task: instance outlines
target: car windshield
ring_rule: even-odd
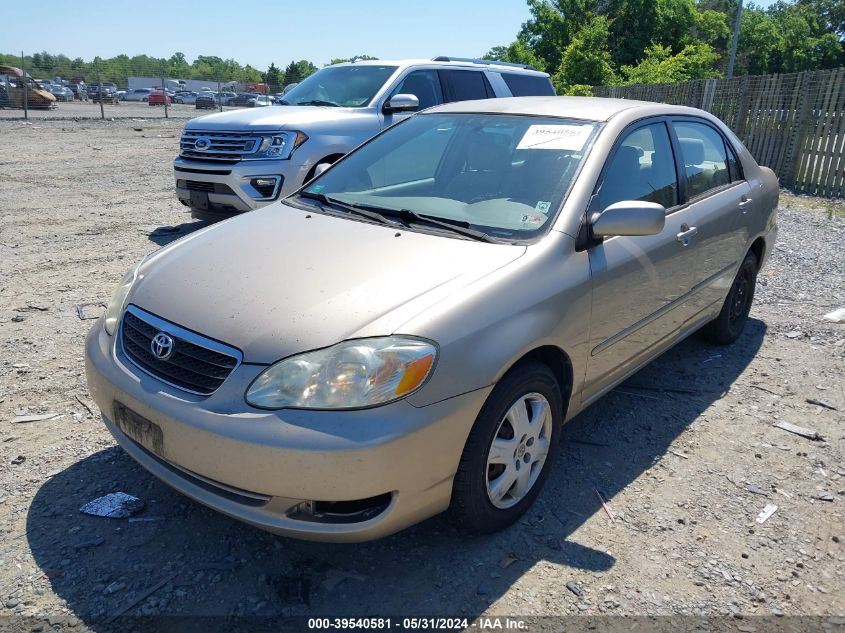
[[[284,96],[283,104],[292,105],[313,105],[359,107],[366,106],[385,82],[396,70],[397,66],[377,65],[351,65],[347,66],[332,66],[321,69],[298,84]]]
[[[385,217],[422,225],[431,219],[472,230],[494,240],[529,239],[548,231],[565,198],[598,130],[598,124],[581,120],[520,115],[478,114],[435,114],[418,115],[390,129],[356,151],[308,185],[300,195],[304,198],[317,198],[327,207],[334,203],[380,213]]]

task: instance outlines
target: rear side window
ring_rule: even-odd
[[[655,123],[635,129],[627,134],[615,152],[606,170],[599,192],[599,202],[602,210],[614,203],[622,201],[635,200],[659,203],[667,209],[678,204],[678,186],[673,153],[667,129],[664,123]]]
[[[501,75],[513,96],[555,96],[556,94],[550,78],[541,76],[534,75],[507,73],[502,73]]]
[[[729,173],[727,156],[723,138],[717,131],[708,125],[702,123],[686,122],[676,122],[672,124],[679,142],[688,185],[688,197],[692,198],[703,194],[710,190],[730,183],[731,179]]]
[[[448,88],[448,101],[462,101],[483,99],[494,96],[493,92],[482,72],[465,70],[446,70],[441,72],[441,75],[446,81]]]

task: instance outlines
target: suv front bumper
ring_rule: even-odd
[[[310,163],[304,165],[287,160],[241,161],[236,163],[208,162],[189,160],[178,157],[173,162],[177,198],[186,206],[191,207],[192,215],[200,219],[218,219],[258,208],[288,195],[300,186],[311,167]],[[275,187],[271,190],[267,188],[256,188],[255,178],[276,179]]]

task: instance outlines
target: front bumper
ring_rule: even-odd
[[[445,510],[450,503],[452,482],[467,435],[490,389],[483,389],[418,409],[405,401],[361,411],[264,411],[250,407],[244,400],[245,389],[264,366],[241,364],[216,392],[207,397],[192,396],[133,369],[114,349],[114,341],[97,321],[86,339],[86,371],[90,393],[102,411],[106,425],[126,452],[153,474],[180,492],[218,511],[271,532],[309,540],[360,541],[382,537]],[[389,495],[389,503],[377,514],[359,522],[326,522],[303,517],[297,510],[305,502],[349,502]],[[116,402],[161,428],[161,441],[145,444],[131,438],[113,422]]]
[[[309,167],[290,160],[242,161],[235,163],[187,160],[177,156],[173,164],[177,198],[186,206],[190,206],[196,217],[236,214],[256,209],[288,195],[297,189],[302,183]],[[252,186],[251,181],[257,177],[276,177],[279,181],[275,191],[268,195]],[[208,192],[208,208],[192,203],[191,190]]]

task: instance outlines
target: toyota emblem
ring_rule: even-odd
[[[210,148],[211,144],[211,140],[206,137],[198,137],[194,142],[194,146],[196,150],[200,151],[204,151]]]
[[[154,357],[160,360],[166,360],[170,358],[174,349],[174,341],[169,335],[163,332],[158,332],[153,338],[150,343],[150,350]]]

